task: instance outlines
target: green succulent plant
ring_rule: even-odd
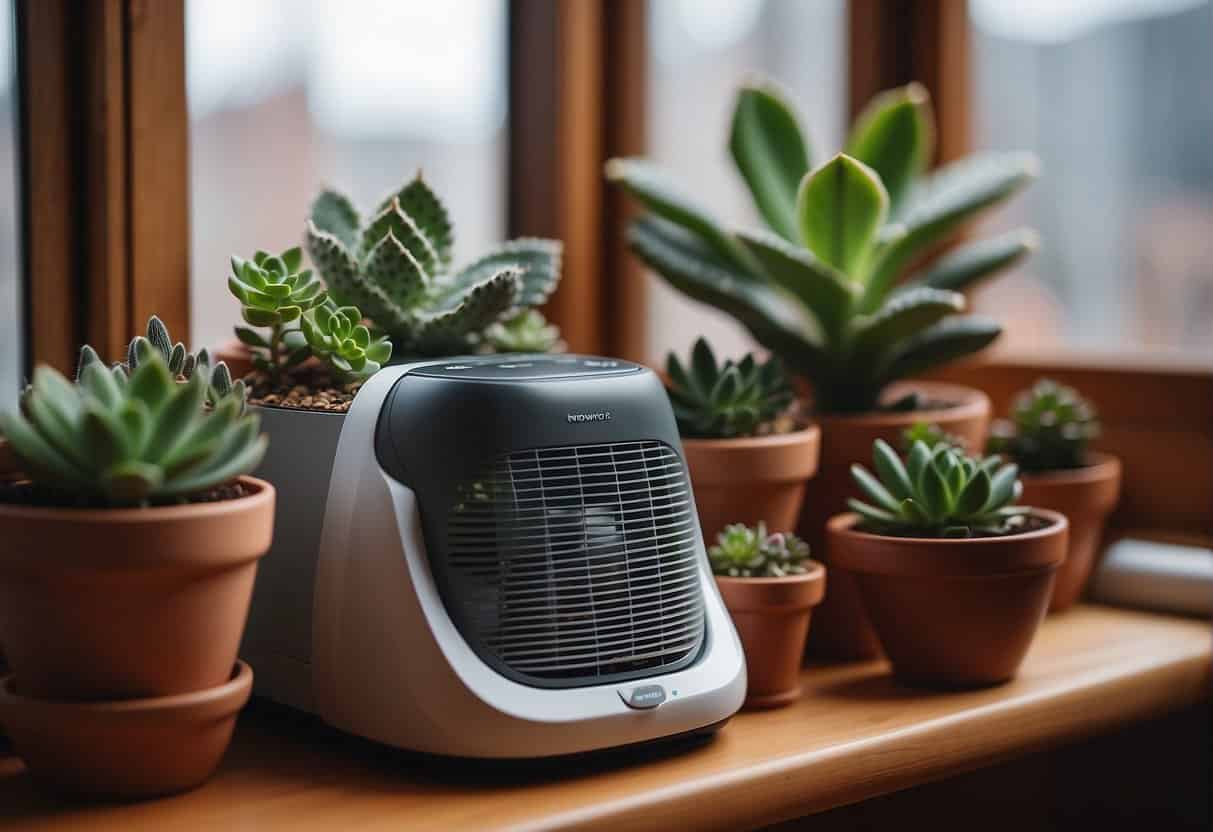
[[[86,362],[75,385],[49,366],[38,366],[17,410],[0,414],[0,429],[33,483],[50,491],[116,506],[129,506],[166,503],[206,491],[254,469],[263,456],[267,441],[260,433],[256,415],[241,415],[241,402],[232,396],[223,397],[214,407],[206,408],[207,386],[203,373],[195,372],[185,381],[179,383],[158,350],[139,355],[137,367],[129,371],[121,365],[108,369],[99,361]]]
[[[1041,379],[1029,390],[1021,393],[1016,397],[1010,421],[1000,419],[993,426],[987,449],[991,453],[1004,454],[1012,458],[1026,471],[1035,472],[1083,467],[1087,462],[1087,452],[1090,441],[1098,437],[1100,430],[1097,411],[1093,405],[1072,388],[1048,379]]]
[[[970,457],[952,447],[941,445],[932,450],[922,441],[914,442],[904,463],[889,444],[878,438],[873,449],[875,476],[861,465],[852,465],[851,472],[855,482],[872,503],[849,498],[848,506],[859,515],[864,529],[886,535],[926,537],[960,537],[1009,534],[1021,528],[1030,509],[1014,505],[1022,491],[1017,465],[1004,463],[997,457]]]
[[[428,356],[474,351],[483,343],[485,330],[545,301],[559,282],[562,248],[558,241],[524,238],[508,242],[458,270],[452,271],[453,225],[441,200],[419,175],[385,200],[365,224],[347,197],[327,189],[314,202],[305,232],[306,248],[334,298],[344,305],[355,305],[407,355]]]
[[[165,324],[154,314],[148,320],[145,335],[135,337],[129,342],[124,363],[114,365],[114,369],[128,376],[154,355],[159,356],[173,377],[188,380],[197,375],[206,382],[206,403],[212,407],[229,397],[237,401],[241,413],[244,409],[247,391],[243,380],[233,381],[229,368],[223,361],[212,364],[208,351],[204,349],[195,354],[188,352],[181,342],[173,343]],[[105,364],[95,350],[85,343],[80,350],[75,377],[80,382],[86,367],[95,364],[104,368]]]
[[[751,435],[763,424],[770,421],[787,409],[794,399],[792,387],[778,360],[773,358],[760,365],[751,353],[736,363],[729,359],[719,364],[706,339],[700,337],[694,344],[688,364],[684,365],[672,351],[667,358],[668,392],[681,435],[690,438],[728,438]]]
[[[492,324],[485,332],[485,339],[491,351],[501,353],[539,353],[558,352],[564,350],[564,344],[561,338],[559,328],[547,321],[538,309],[528,309],[509,320]]]
[[[343,379],[364,380],[374,374],[391,356],[392,344],[386,336],[373,334],[362,322],[362,315],[356,307],[331,308],[326,305],[309,310],[300,318],[300,328],[311,354],[317,356],[338,372]]]
[[[729,146],[734,161],[770,231],[729,229],[689,197],[657,166],[640,158],[609,160],[605,175],[635,196],[651,213],[631,223],[628,242],[635,253],[669,283],[693,299],[718,307],[735,318],[763,345],[812,382],[816,407],[823,412],[855,412],[875,409],[887,384],[987,346],[1001,329],[992,319],[958,315],[966,308],[962,290],[1023,258],[1034,246],[1035,234],[1026,230],[962,245],[930,266],[905,273],[976,214],[1016,193],[1036,175],[1036,158],[1024,153],[984,153],[952,162],[928,174],[935,132],[928,94],[916,83],[878,95],[854,124],[845,151],[812,168],[808,144],[784,95],[771,83],[759,80],[741,88],[734,112]]]
[[[253,366],[277,379],[284,370],[303,362],[311,353],[297,323],[305,312],[325,304],[329,297],[321,281],[313,276],[311,270],[302,270],[302,249],[294,247],[278,255],[259,250],[250,261],[232,255],[228,287],[240,303],[242,319],[251,326],[235,326],[235,335],[251,349]],[[250,327],[268,328],[270,332],[263,334]]]
[[[729,577],[780,577],[806,573],[809,562],[810,548],[806,542],[792,533],[781,533],[768,534],[764,523],[760,522],[755,528],[741,524],[731,524],[718,534],[717,541],[709,550],[709,558],[714,574]]]
[[[916,422],[902,432],[902,446],[904,451],[908,452],[916,442],[922,441],[932,451],[941,446],[949,447],[959,451],[965,451],[965,442],[960,438],[945,431],[936,424],[920,420]]]

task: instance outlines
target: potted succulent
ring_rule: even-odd
[[[1015,461],[1021,468],[1025,502],[1057,511],[1067,516],[1070,526],[1069,554],[1057,577],[1050,611],[1062,611],[1073,605],[1081,595],[1095,565],[1105,522],[1118,501],[1121,479],[1121,461],[1115,456],[1089,450],[1088,444],[1100,434],[1096,409],[1073,389],[1044,378],[1016,398],[1010,420],[995,422],[988,446],[989,452],[1002,454]]]
[[[264,605],[254,600],[244,652],[268,672],[306,668],[311,656],[311,636],[291,624],[309,619],[314,572],[333,462],[344,417],[362,383],[387,362],[496,349],[559,347],[559,333],[533,308],[545,302],[560,280],[561,243],[529,237],[507,242],[458,269],[453,268],[454,226],[443,203],[419,174],[392,194],[364,221],[347,197],[328,189],[314,200],[304,233],[304,247],[316,271],[306,268],[301,248],[275,255],[259,251],[252,259],[233,258],[229,287],[240,303],[243,322],[235,331],[253,370],[244,379],[272,443],[258,474],[277,484],[280,523],[267,569],[302,589]],[[291,662],[270,662],[274,656],[287,656]]]
[[[898,677],[912,685],[960,687],[999,683],[1014,676],[1047,609],[1056,573],[1066,555],[1068,523],[1063,515],[1047,510],[1016,505],[1022,490],[1015,464],[1002,464],[998,457],[974,458],[943,444],[932,450],[923,442],[915,442],[904,462],[889,444],[877,439],[873,448],[874,475],[859,464],[851,469],[857,486],[870,502],[849,499],[850,512],[830,519],[826,535],[830,562],[854,574],[861,598]]]
[[[84,348],[75,384],[47,366],[38,366],[17,410],[0,415],[0,431],[27,478],[0,486],[0,635],[12,672],[0,685],[0,721],[36,779],[73,792],[111,797],[141,797],[178,791],[197,785],[212,772],[230,739],[235,717],[251,691],[252,670],[235,660],[259,559],[270,546],[275,491],[267,482],[247,476],[266,452],[256,415],[244,413],[243,391],[233,385],[223,392],[212,385],[227,373],[171,345],[157,320],[133,343],[128,363],[106,368],[91,348]]]
[[[740,524],[728,525],[717,537],[717,541],[709,550],[709,557],[719,590],[732,618],[743,646],[747,669],[747,691],[744,708],[770,708],[789,704],[801,696],[800,667],[813,607],[820,603],[825,593],[826,569],[819,563],[809,560],[809,545],[791,533],[769,534],[761,521],[755,528]]]
[[[670,352],[666,365],[667,389],[678,425],[695,495],[696,506],[705,541],[713,539],[730,521],[750,525],[762,522],[769,528],[792,528],[798,519],[806,483],[816,469],[820,435],[817,428],[800,422],[789,410],[794,401],[793,389],[777,358],[760,364],[751,353],[734,363],[731,359],[719,364],[706,340],[699,338],[686,365]]]
[[[609,160],[606,177],[624,187],[651,211],[633,222],[628,234],[632,250],[665,280],[688,296],[726,311],[811,386],[812,412],[823,433],[820,471],[809,486],[800,531],[815,547],[822,538],[826,518],[840,510],[851,493],[848,466],[865,457],[875,438],[896,442],[904,428],[926,417],[978,449],[983,445],[990,411],[987,396],[974,389],[904,379],[987,346],[1001,333],[995,321],[961,314],[966,306],[962,291],[1024,257],[1034,245],[1033,233],[1021,230],[993,239],[965,243],[929,266],[919,265],[975,215],[1014,194],[1033,178],[1038,163],[1027,153],[986,153],[954,161],[928,174],[935,131],[928,94],[917,83],[878,95],[856,121],[844,151],[813,168],[806,139],[785,96],[771,83],[757,80],[739,90],[728,148],[768,230],[729,229],[689,198],[654,165],[638,158]],[[831,575],[831,595],[818,612],[813,641],[825,651],[851,657],[872,655],[877,648],[848,576],[836,570]]]

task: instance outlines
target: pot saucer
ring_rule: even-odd
[[[0,680],[0,723],[35,780],[53,790],[79,796],[115,800],[141,799],[181,792],[196,787],[213,773],[229,744],[238,713],[251,696],[253,669],[238,660],[229,682],[211,689],[165,697],[115,701],[56,701],[27,698],[17,693],[13,674]]]

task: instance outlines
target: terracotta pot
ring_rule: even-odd
[[[855,580],[847,571],[836,568],[825,542],[825,524],[831,516],[846,510],[846,498],[860,496],[851,477],[850,466],[856,462],[871,468],[873,442],[879,438],[900,449],[903,431],[919,420],[936,424],[961,440],[971,452],[984,448],[990,416],[990,399],[981,391],[959,385],[918,381],[892,384],[881,398],[889,402],[917,390],[932,400],[955,403],[947,408],[906,412],[879,412],[850,415],[822,415],[817,419],[822,431],[821,461],[816,477],[809,482],[797,532],[809,542],[815,557],[823,560],[830,569],[830,593],[815,614],[815,622],[809,641],[809,654],[843,660],[869,659],[880,655],[880,643],[860,604]]]
[[[801,694],[800,676],[801,659],[809,629],[812,608],[821,602],[825,592],[826,570],[820,563],[813,562],[807,574],[775,578],[736,578],[716,576],[716,582],[743,645],[747,671],[747,692],[744,707],[753,709],[779,707],[795,701]]]
[[[252,359],[252,354],[247,345],[235,338],[231,338],[221,343],[211,351],[215,361],[222,361],[226,363],[233,378],[238,379],[247,375],[253,370]]]
[[[76,795],[112,799],[137,799],[177,793],[200,785],[217,767],[230,741],[238,712],[249,699],[254,673],[241,661],[226,683],[203,691],[160,698],[106,702],[63,702],[35,699],[20,695],[13,675],[0,682],[0,719],[9,731],[15,748],[37,782],[51,789]]]
[[[1050,522],[1044,529],[1000,537],[960,539],[927,539],[884,536],[855,531],[858,516],[848,513],[832,518],[827,525],[828,547],[835,564],[854,573],[862,601],[898,677],[907,683],[933,687],[973,687],[1004,682],[1015,675],[1046,611],[1057,571],[1065,557],[1069,526],[1063,514],[1039,509],[1036,514]]]
[[[1093,452],[1090,456],[1090,464],[1082,468],[1049,472],[1022,474],[1023,494],[1020,500],[1022,504],[1056,511],[1066,515],[1070,526],[1068,556],[1058,573],[1049,612],[1062,611],[1072,606],[1082,594],[1096,563],[1105,522],[1118,501],[1121,481],[1121,463],[1117,457]]]
[[[229,679],[247,613],[258,561],[271,542],[275,492],[268,482],[243,476],[239,480],[250,493],[238,499],[164,507],[119,509],[72,509],[0,505],[0,642],[24,695],[40,699],[104,701],[168,696],[214,688]]]
[[[820,431],[815,425],[802,430],[777,435],[728,439],[683,439],[682,443],[690,472],[697,510],[705,541],[710,544],[727,524],[741,522],[752,526],[763,520],[770,532],[791,531],[795,528],[803,502],[806,483],[817,468],[820,445]]]

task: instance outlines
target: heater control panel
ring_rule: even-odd
[[[500,381],[516,380],[536,381],[572,377],[619,375],[640,372],[643,368],[639,365],[618,359],[575,355],[508,355],[494,357],[490,359],[476,358],[465,360],[455,359],[414,369],[409,374],[435,378],[467,380]]]

